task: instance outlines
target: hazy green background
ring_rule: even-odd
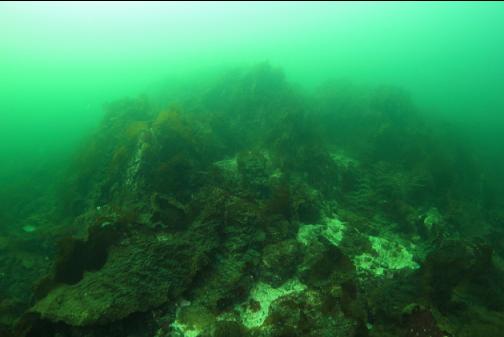
[[[484,135],[495,143],[500,141],[500,130],[504,130],[503,103],[504,73],[504,3],[228,3],[60,3],[17,3],[1,2],[0,8],[0,151],[4,176],[14,174],[8,169],[24,167],[34,169],[34,163],[43,163],[77,140],[100,119],[102,103],[127,95],[138,95],[163,78],[195,76],[223,67],[268,61],[283,68],[290,79],[309,88],[329,78],[345,78],[361,83],[382,83],[404,86],[427,112],[439,114],[454,121],[468,122],[475,135]]]

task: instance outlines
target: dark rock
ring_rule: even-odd
[[[270,332],[265,336],[278,337],[330,337],[334,336],[349,337],[355,337],[359,330],[357,322],[344,316],[346,315],[335,305],[330,312],[323,309],[326,302],[319,292],[306,291],[284,296],[273,302],[270,308],[268,317],[265,323],[265,330]]]
[[[331,284],[340,284],[355,278],[355,268],[351,260],[337,247],[333,245],[325,238],[321,238],[319,242],[315,241],[306,248],[304,259],[300,267],[300,276],[302,281],[310,286],[318,288],[327,286]]]
[[[301,248],[296,240],[287,240],[277,243],[268,245],[263,249],[263,253],[261,263],[261,278],[274,287],[278,287],[294,275],[301,260]]]

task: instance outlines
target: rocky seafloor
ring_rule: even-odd
[[[395,87],[362,88],[346,83],[329,83],[309,94],[288,83],[281,71],[264,64],[248,70],[233,72],[206,86],[197,86],[174,98],[166,95],[125,99],[108,105],[100,128],[82,145],[63,177],[48,211],[33,216],[17,235],[0,232],[0,337],[310,337],[453,337],[504,336],[504,217],[502,181],[484,165],[460,130],[443,122],[428,119],[417,110],[408,95]]]

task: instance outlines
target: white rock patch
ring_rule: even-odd
[[[398,242],[383,238],[374,236],[368,236],[375,254],[364,253],[353,258],[353,260],[359,272],[368,272],[377,276],[382,276],[388,272],[395,271],[406,268],[412,269],[416,269],[420,266],[413,260],[413,254],[405,248],[406,247]]]
[[[288,281],[276,289],[272,287],[269,284],[261,282],[257,283],[250,293],[248,301],[253,300],[258,302],[261,307],[257,310],[253,310],[248,306],[247,306],[241,305],[238,309],[241,319],[243,325],[248,328],[260,327],[264,322],[268,316],[271,303],[277,299],[288,294],[301,292],[307,287],[297,279],[293,279]]]
[[[321,236],[325,237],[328,240],[333,244],[337,246],[343,238],[345,228],[345,224],[340,220],[335,217],[333,218],[326,218],[322,224],[311,224],[301,225],[298,231],[297,240],[304,245],[308,245],[312,241]]]

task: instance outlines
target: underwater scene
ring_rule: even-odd
[[[0,2],[0,337],[504,337],[504,2],[7,2]]]

